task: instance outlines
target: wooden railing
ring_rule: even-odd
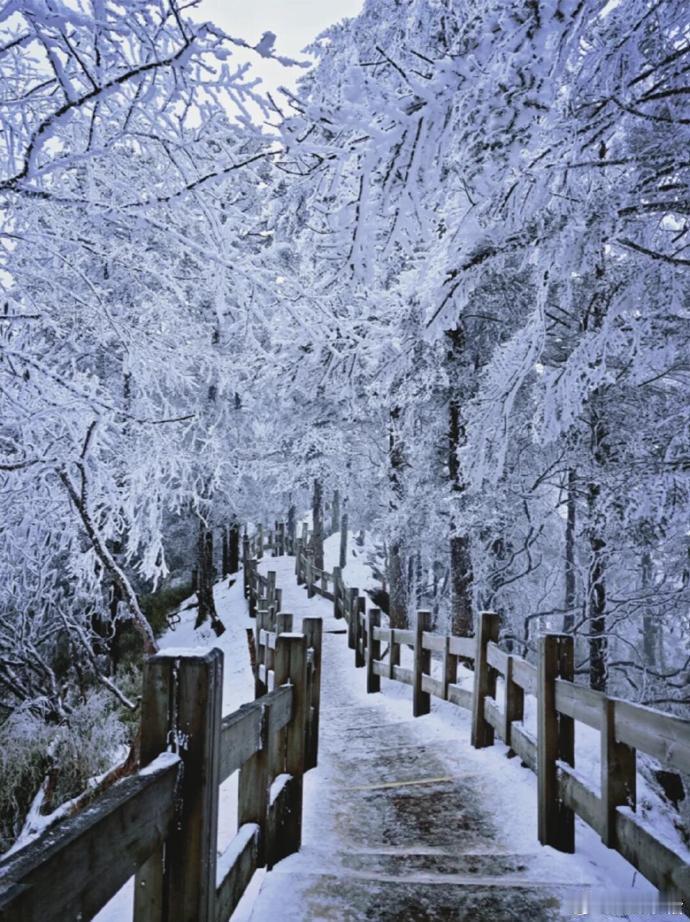
[[[309,595],[318,594],[334,602],[334,615],[346,620],[349,647],[354,650],[355,666],[366,667],[367,692],[380,692],[381,676],[411,685],[414,717],[428,714],[432,695],[472,711],[471,741],[476,748],[491,746],[498,735],[538,777],[538,841],[569,853],[575,849],[574,817],[575,813],[599,834],[606,845],[617,850],[657,888],[674,899],[682,900],[686,914],[690,914],[690,865],[656,834],[636,812],[636,750],[649,754],[667,768],[690,775],[690,721],[594,691],[574,683],[572,635],[546,634],[541,638],[537,665],[499,648],[499,615],[482,612],[473,638],[431,632],[431,612],[419,611],[413,631],[382,627],[379,609],[366,610],[366,599],[358,590],[347,587],[337,566],[330,572],[315,568],[302,546],[297,548],[295,570],[298,583],[305,585]],[[596,792],[574,768],[574,737],[576,721],[600,732],[600,789]],[[536,698],[537,732],[535,737],[524,726],[525,694]],[[472,689],[462,687],[457,680],[460,659],[473,666]],[[404,646],[412,652],[412,666],[402,666],[400,652]],[[498,677],[503,681],[502,702],[496,696]],[[432,676],[432,663],[439,665]]]
[[[134,873],[134,922],[226,922],[257,867],[269,866],[301,847],[302,775],[316,760],[320,669],[320,619],[309,619],[308,634],[281,633],[275,639],[265,695],[221,719],[223,655],[220,650],[163,651],[145,662],[141,720],[142,770],[117,783],[82,812],[50,829],[36,840],[0,862],[0,921],[5,922],[44,922],[92,918]],[[219,785],[239,769],[238,832],[221,857],[217,856]]]

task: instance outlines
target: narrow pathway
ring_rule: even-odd
[[[314,920],[404,922],[438,922],[442,920],[540,922],[570,918],[586,887],[603,887],[604,881],[584,855],[566,856],[537,844],[534,778],[506,756],[505,746],[477,752],[469,746],[469,723],[464,711],[440,701],[428,717],[412,719],[410,688],[383,680],[384,694],[366,696],[364,670],[355,670],[341,622],[332,619],[330,603],[317,598],[309,601],[293,580],[291,559],[265,561],[264,569],[275,569],[284,592],[282,608],[295,613],[297,630],[300,614],[324,616],[324,657],[319,767],[305,776],[305,808],[302,851],[282,862],[264,878],[250,917],[253,922]],[[626,870],[614,867],[614,875],[622,885]]]

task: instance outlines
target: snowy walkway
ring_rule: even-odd
[[[604,848],[593,833],[578,822],[578,854],[570,857],[539,845],[536,838],[536,779],[499,745],[479,752],[469,745],[469,714],[450,704],[435,701],[430,716],[412,719],[410,689],[383,679],[382,694],[366,695],[364,669],[356,670],[343,633],[344,622],[332,619],[332,605],[319,597],[309,600],[294,580],[292,558],[266,559],[261,568],[276,570],[278,585],[283,588],[283,609],[294,613],[296,630],[302,615],[322,615],[324,623],[321,735],[318,768],[305,775],[305,808],[302,850],[265,875],[248,918],[253,922],[330,920],[334,922],[464,920],[515,920],[535,922],[569,918],[588,886],[601,893],[605,887],[628,890],[634,879],[633,869],[614,853]],[[654,893],[638,876],[636,894]]]
[[[509,922],[542,922],[572,918],[567,903],[576,905],[590,886],[594,896],[623,894],[629,906],[631,891],[642,899],[657,892],[616,853],[605,848],[594,833],[577,819],[577,854],[569,857],[537,844],[536,778],[500,745],[479,751],[471,749],[469,712],[432,698],[432,714],[413,720],[410,688],[382,678],[382,694],[366,695],[364,669],[355,670],[353,653],[347,646],[344,623],[332,618],[332,604],[318,597],[310,599],[294,581],[294,558],[265,558],[261,570],[275,570],[283,595],[283,610],[293,612],[297,631],[303,616],[322,616],[324,631],[321,732],[318,767],[305,775],[305,806],[302,851],[278,864],[272,872],[257,871],[231,922],[415,922]],[[231,712],[254,695],[245,631],[255,623],[248,617],[240,573],[230,588],[225,581],[215,587],[216,605],[228,630],[218,639],[207,626],[194,630],[195,610],[184,611],[180,625],[160,639],[163,647],[220,646],[225,653],[223,713]],[[233,775],[222,787],[218,851],[224,850],[236,831],[237,776]],[[128,922],[132,917],[132,880],[97,917],[97,922]],[[366,572],[361,565],[348,572],[348,581],[365,585]],[[592,912],[589,920],[621,918]],[[623,916],[642,922],[652,915]]]

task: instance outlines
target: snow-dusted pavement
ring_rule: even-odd
[[[431,715],[413,720],[410,688],[382,679],[382,694],[366,695],[364,670],[353,668],[354,657],[342,632],[343,622],[332,619],[332,604],[319,598],[309,600],[293,579],[291,558],[264,561],[263,568],[277,570],[277,582],[283,589],[283,608],[294,613],[297,630],[301,615],[321,615],[325,621],[319,766],[305,776],[305,808],[302,849],[264,876],[251,910],[244,908],[238,916],[256,922],[327,920],[338,922],[425,920],[528,920],[532,922],[573,917],[585,898],[618,891],[629,905],[632,894],[641,899],[655,893],[619,856],[603,847],[594,834],[578,821],[578,855],[566,856],[538,844],[536,837],[536,778],[500,745],[478,752],[469,745],[469,714],[452,705],[434,701]]]

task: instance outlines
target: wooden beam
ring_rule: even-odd
[[[475,635],[473,706],[473,712],[471,741],[473,748],[483,748],[493,745],[494,739],[494,728],[485,720],[484,707],[484,700],[487,696],[495,698],[496,686],[496,673],[489,665],[487,658],[487,648],[489,641],[498,641],[499,631],[499,616],[492,612],[482,612],[479,616],[478,628]]]
[[[67,919],[92,918],[134,873],[139,865],[158,849],[169,835],[175,820],[175,793],[180,767],[180,757],[164,752],[143,771],[116,783],[84,811],[55,825],[39,838],[0,862],[0,921],[5,922],[60,922]]]
[[[423,635],[430,630],[432,617],[431,611],[418,611],[414,635],[413,698],[413,716],[417,717],[429,714],[431,707],[431,701],[430,694],[422,688],[422,676],[430,674],[431,662],[431,652],[423,647]]]

